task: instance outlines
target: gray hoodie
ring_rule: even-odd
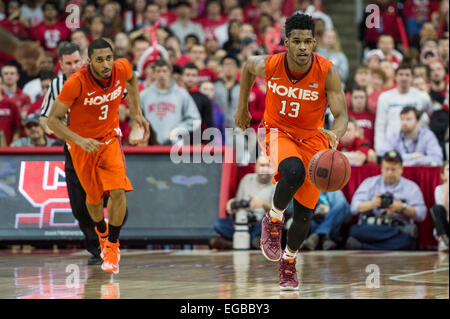
[[[194,101],[186,89],[180,87],[172,80],[168,91],[163,93],[158,90],[155,83],[140,93],[141,106],[143,110],[144,115],[149,122],[152,128],[156,133],[158,143],[162,145],[172,144],[169,135],[170,131],[175,128],[181,130],[185,129],[190,132],[200,129],[201,123],[201,116]]]

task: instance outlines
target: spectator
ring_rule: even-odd
[[[44,20],[44,14],[40,4],[35,0],[25,0],[21,7],[20,14],[22,16],[28,20],[28,28],[33,28],[35,27]]]
[[[349,221],[350,217],[351,217],[349,204],[344,195],[340,190],[333,192],[321,192],[318,202],[315,208],[314,215],[310,223],[310,236],[303,242],[303,247],[309,250],[314,250],[321,245],[323,250],[329,250],[337,248],[337,242],[343,241],[340,233],[341,227],[343,223]]]
[[[199,83],[199,92],[205,95],[210,99],[212,107],[212,116],[215,128],[219,129],[221,136],[220,143],[216,143],[215,145],[222,145],[225,141],[225,116],[222,107],[215,101],[214,96],[214,84],[209,81],[204,81]]]
[[[381,61],[383,60],[384,56],[384,55],[380,49],[375,49],[368,51],[368,52],[364,61],[364,64],[368,66],[371,69],[378,68]]]
[[[429,66],[424,64],[420,64],[413,66],[412,70],[413,72],[413,76],[416,77],[422,77],[425,81],[428,84],[430,72]]]
[[[412,106],[423,113],[422,123],[428,123],[428,116],[431,112],[431,99],[427,94],[411,86],[412,82],[412,72],[410,67],[405,65],[400,65],[395,72],[395,79],[397,84],[396,88],[387,91],[381,94],[378,101],[375,124],[375,149],[378,154],[387,137],[395,133],[400,125],[400,113],[404,106]]]
[[[207,53],[208,59],[208,61],[207,66],[210,67],[208,64],[211,58],[217,57],[224,50],[219,47],[219,43],[216,36],[213,34],[206,36],[204,44]]]
[[[198,19],[197,22],[201,24],[205,33],[206,34],[210,33],[214,33],[215,29],[220,26],[226,23],[228,19],[226,15],[222,14],[222,6],[221,1],[217,0],[206,0],[206,15]]]
[[[40,94],[35,102],[31,104],[29,109],[27,113],[27,116],[34,113],[39,112],[40,112],[42,104],[44,100],[44,98],[50,86],[52,80],[56,77],[55,73],[50,71],[45,70],[40,72],[39,82],[40,86]]]
[[[222,72],[221,79],[214,84],[215,90],[215,98],[218,104],[222,106],[226,117],[226,127],[235,127],[234,118],[234,113],[235,113],[238,101],[240,89],[240,85],[237,79],[237,75],[239,70],[240,64],[239,60],[235,56],[227,55],[221,61]]]
[[[53,52],[56,56],[57,45],[59,41],[64,40],[68,40],[70,36],[70,30],[66,26],[64,22],[58,19],[59,12],[58,9],[58,3],[53,0],[46,0],[42,6],[43,11],[44,15],[44,20],[38,25],[30,29],[31,31],[31,38],[40,42],[42,47],[47,51]]]
[[[341,49],[337,34],[335,30],[326,30],[323,35],[321,45],[316,53],[324,57],[332,62],[336,67],[340,75],[342,84],[346,82],[348,75],[349,67],[347,58]]]
[[[367,104],[368,110],[374,114],[376,114],[376,109],[379,97],[383,92],[387,90],[386,85],[387,78],[385,72],[380,68],[372,68],[371,71],[371,84],[372,92],[368,94],[367,99]]]
[[[150,42],[144,37],[143,36],[139,36],[132,41],[132,52],[133,60],[132,62],[133,68],[136,72],[137,66],[141,57],[144,53],[150,46]]]
[[[89,41],[87,32],[82,28],[80,28],[73,31],[72,32],[70,36],[70,41],[76,44],[77,44],[80,49],[80,53],[83,61],[83,64],[87,63]],[[116,52],[117,50],[117,43],[116,45]],[[117,59],[117,54],[115,56]]]
[[[210,99],[205,95],[199,92],[198,83],[198,79],[199,71],[195,64],[191,63],[186,63],[182,69],[181,81],[185,89],[189,92],[195,103],[197,107],[201,117],[202,121],[202,131],[207,128],[214,127],[212,115],[212,107]]]
[[[383,60],[387,60],[391,62],[393,65],[394,69],[398,69],[396,68],[401,64],[403,57],[401,53],[399,51],[395,50],[395,44],[393,36],[389,34],[381,34],[378,39],[377,44],[377,48],[380,49],[383,54]]]
[[[167,27],[169,26],[177,20],[177,15],[173,12],[168,9],[168,0],[154,0],[154,3],[158,4],[160,8],[160,18],[159,20],[162,26]]]
[[[130,47],[130,41],[128,36],[124,33],[122,32],[118,32],[120,33],[117,33],[114,39],[114,55],[115,59],[117,59],[124,58],[131,62],[132,61],[132,57],[130,53],[131,48]]]
[[[352,166],[361,166],[366,163],[369,157],[370,147],[369,141],[362,137],[362,132],[355,119],[349,116],[349,120],[346,132],[340,140],[340,142],[338,146],[338,150],[342,152],[348,159]],[[373,162],[374,157],[372,153],[370,155]],[[376,155],[375,158],[376,161]]]
[[[216,71],[207,67],[205,63],[207,59],[206,48],[202,45],[193,45],[189,52],[189,57],[191,60],[191,62],[195,64],[199,70],[199,82],[204,81],[209,81],[214,82],[218,80],[218,75]]]
[[[133,30],[140,29],[143,25],[145,19],[146,5],[147,0],[137,0],[133,2],[133,10],[128,10],[124,11],[123,15],[124,25],[124,30],[122,30],[126,33],[129,33],[133,31]]]
[[[438,251],[448,251],[449,247],[449,180],[449,164],[448,159],[443,165],[441,169],[441,176],[442,184],[436,187],[434,192],[435,196],[435,205],[430,209],[430,213],[432,217],[435,226],[434,233],[435,236],[438,241]]]
[[[416,183],[401,177],[403,170],[402,159],[399,153],[392,151],[383,156],[381,167],[381,175],[367,178],[360,185],[353,196],[350,209],[353,215],[359,215],[358,224],[351,227],[346,245],[346,249],[357,250],[414,250],[417,236],[417,227],[413,222],[422,222],[426,216],[426,208],[421,190]]]
[[[446,80],[445,82],[446,75],[446,71],[444,66],[441,61],[437,60],[429,64],[430,72],[430,90],[429,94],[432,100],[433,101],[437,102],[439,109],[445,99]]]
[[[94,3],[87,3],[83,8],[81,18],[81,24],[87,28],[90,19],[95,16],[98,15],[98,12],[96,7]],[[90,38],[89,40],[91,41],[92,39]]]
[[[449,40],[448,35],[447,37],[443,37],[439,38],[438,43],[438,52],[439,60],[442,61],[448,71],[449,65]]]
[[[191,13],[192,9],[191,4],[187,1],[179,1],[176,5],[175,10],[178,18],[175,22],[170,25],[170,29],[176,36],[182,44],[181,49],[185,51],[184,45],[186,36],[189,34],[195,34],[198,38],[201,43],[204,43],[205,35],[201,25],[192,21],[191,20]]]
[[[28,21],[25,17],[21,15],[19,1],[14,0],[7,3],[7,18],[3,19],[0,19],[0,26],[1,26],[11,32],[15,36],[20,39],[25,39],[29,38]]]
[[[45,57],[44,58],[40,65],[40,70],[39,77],[30,81],[25,84],[23,88],[23,92],[30,97],[30,102],[33,103],[35,102],[45,95],[42,91],[41,79],[40,78],[42,72],[50,73],[54,73],[55,68],[54,57],[50,52],[46,51]]]
[[[412,65],[410,66],[414,66],[420,63],[420,56],[419,52],[416,48],[412,47],[413,48],[410,48],[404,52],[403,57],[402,63]]]
[[[304,13],[310,15],[311,15],[314,20],[318,20],[319,19],[323,21],[326,30],[330,30],[334,29],[333,23],[330,17],[326,14],[317,8],[313,5],[311,0],[300,0],[298,5],[300,9],[295,13]]]
[[[23,137],[18,139],[11,144],[12,147],[33,146],[51,146],[56,144],[57,142],[56,140],[48,138],[39,124],[39,113],[34,113],[27,116],[24,121],[24,124],[27,137]]]
[[[254,85],[251,90],[248,103],[249,107],[249,111],[251,115],[250,127],[257,133],[260,124],[264,114],[265,108],[265,92],[262,91],[258,85]]]
[[[239,20],[230,20],[228,24],[228,39],[224,44],[222,48],[226,51],[227,51],[227,54],[238,55],[241,49],[241,43],[239,34],[241,23]]]
[[[0,88],[0,146],[7,146],[9,145],[20,137],[21,129],[21,120],[19,112],[15,104],[13,103],[1,93],[1,86]]]
[[[271,183],[273,176],[273,169],[265,156],[259,156],[255,168],[255,173],[251,173],[244,176],[240,182],[237,193],[235,198],[231,198],[227,203],[226,208],[227,218],[217,218],[214,222],[214,228],[218,235],[210,240],[210,247],[217,249],[232,249],[233,245],[232,241],[234,232],[233,220],[237,212],[241,208],[246,209],[249,215],[253,217],[248,219],[251,245],[252,248],[258,249],[260,240],[261,230],[261,221],[268,210],[270,210],[275,189],[275,185]]]
[[[172,70],[167,61],[160,59],[154,63],[154,70],[155,82],[148,88],[142,91],[140,96],[143,112],[152,127],[157,133],[158,144],[163,145],[178,144],[185,143],[178,137],[187,132],[191,133],[199,129],[201,125],[201,118],[195,103],[193,99],[185,89],[178,86],[172,78],[171,74]]]
[[[430,89],[427,83],[423,77],[422,76],[418,76],[413,78],[412,86],[415,88],[428,94]]]
[[[380,69],[385,73],[386,77],[386,81],[383,89],[391,89],[395,87],[396,86],[395,79],[395,71],[392,65],[393,64],[388,61],[384,60],[380,62]]]
[[[185,52],[190,52],[192,47],[195,45],[201,45],[199,38],[194,34],[189,34],[185,37],[184,48],[185,48]],[[184,64],[180,64],[181,67]]]
[[[422,46],[423,46],[423,42],[427,39],[437,39],[437,33],[433,23],[429,22],[425,22],[422,26],[422,27],[419,33],[414,36],[412,40],[412,46],[419,50],[419,52]]]
[[[101,38],[105,36],[105,26],[103,20],[101,16],[93,16],[88,19],[86,23],[86,26],[89,32],[89,34],[88,38],[91,43],[93,40]]]
[[[369,67],[365,65],[359,65],[356,69],[353,80],[354,81],[354,85],[357,85],[361,87],[365,87],[367,91],[368,90],[370,89],[371,77],[371,72]],[[369,93],[371,92],[366,92]]]
[[[356,87],[352,89],[351,97],[351,101],[349,106],[348,115],[352,117],[356,120],[357,125],[362,129],[363,133],[363,137],[369,141],[371,147],[373,147],[374,139],[374,129],[375,115],[368,110],[367,103],[367,95],[363,87]]]
[[[16,107],[22,119],[25,118],[29,107],[31,103],[31,98],[27,95],[18,87],[19,75],[17,66],[12,62],[6,63],[1,67],[0,72],[2,83],[1,85],[4,97],[8,97],[10,100]]]
[[[232,20],[236,20],[240,22],[240,27],[244,22],[244,15],[242,7],[238,6],[235,6],[230,8],[228,15],[229,22],[220,26],[215,29],[213,36],[215,36],[217,39],[219,46],[222,47],[229,39],[229,24]]]
[[[105,3],[101,9],[101,16],[103,20],[105,28],[104,33],[106,37],[114,38],[116,34],[122,31],[123,27],[123,23],[121,17],[121,7],[117,2],[113,1],[108,1],[110,2]]]
[[[377,153],[380,157],[387,152],[394,150],[401,155],[404,161],[404,166],[427,165],[437,166],[442,165],[443,157],[442,150],[436,137],[431,130],[424,127],[419,127],[420,123],[420,111],[413,107],[409,106],[403,108],[400,114],[401,122],[401,129],[398,131],[388,136],[380,149]]]

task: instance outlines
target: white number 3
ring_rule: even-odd
[[[101,110],[101,114],[103,115],[99,116],[99,120],[105,120],[107,118],[108,112],[108,105],[104,105],[99,109]]]

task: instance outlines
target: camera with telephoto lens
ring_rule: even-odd
[[[249,207],[250,205],[250,200],[247,200],[243,199],[241,200],[237,200],[232,202],[231,205],[231,209],[233,210],[237,210],[243,208],[245,209]]]
[[[385,209],[389,207],[394,201],[394,197],[392,193],[388,192],[385,192],[385,193],[381,195],[381,204],[380,208]]]

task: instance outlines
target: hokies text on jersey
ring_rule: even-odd
[[[121,96],[122,90],[122,86],[119,86],[116,90],[110,93],[102,95],[102,96],[99,95],[94,97],[86,98],[85,97],[84,104],[85,105],[99,105],[116,99]]]
[[[296,87],[288,87],[281,85],[279,85],[270,81],[269,80],[267,85],[269,90],[272,90],[273,93],[283,97],[287,96],[288,97],[297,99],[302,100],[307,100],[314,101],[318,99],[319,97],[319,92],[317,91],[307,90]]]

